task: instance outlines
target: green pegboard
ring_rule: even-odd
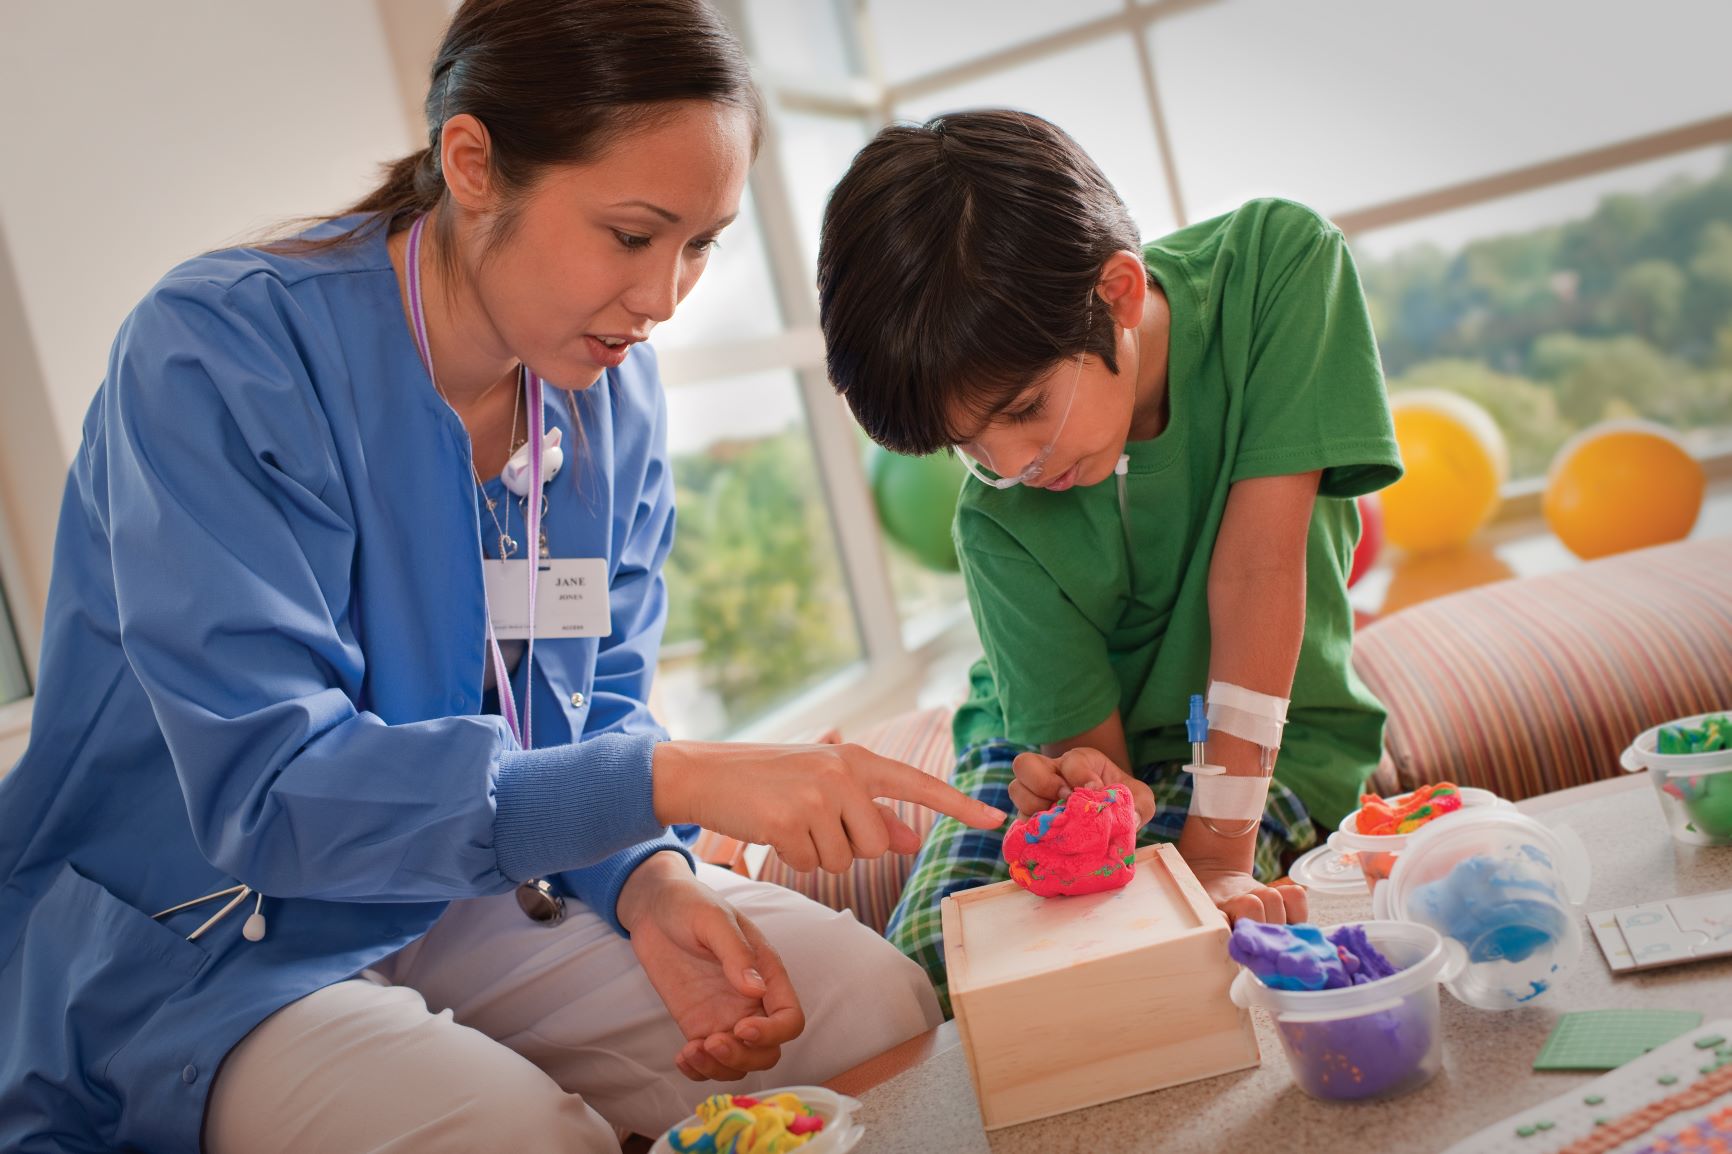
[[[1608,1009],[1564,1014],[1534,1061],[1535,1070],[1607,1070],[1616,1068],[1699,1026],[1702,1020],[1702,1013],[1689,1011]]]

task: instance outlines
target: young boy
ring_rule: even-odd
[[[981,110],[883,130],[856,158],[826,206],[819,258],[819,292],[830,376],[869,436],[891,450],[918,455],[955,447],[969,467],[953,528],[985,657],[973,670],[971,698],[955,718],[958,788],[1028,814],[1086,784],[1126,782],[1137,798],[1144,839],[1172,840],[1225,913],[1276,922],[1304,920],[1304,890],[1265,884],[1350,810],[1379,757],[1384,713],[1348,665],[1352,630],[1345,581],[1360,525],[1353,498],[1391,484],[1402,472],[1368,313],[1343,235],[1308,208],[1266,199],[1143,246],[1124,205],[1096,166],[1061,129],[1026,113]],[[1001,836],[941,821],[928,840],[887,932],[946,993],[938,905],[945,894],[1005,877]],[[1189,774],[1188,699],[1208,692],[1208,759],[1226,773]]]

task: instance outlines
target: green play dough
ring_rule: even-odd
[[[1732,838],[1732,772],[1723,772],[1698,778],[1695,795],[1684,803],[1692,824],[1702,833],[1716,839]]]
[[[1667,725],[1658,730],[1656,752],[1669,756],[1721,751],[1732,747],[1732,719],[1725,715],[1707,716],[1698,726]]]

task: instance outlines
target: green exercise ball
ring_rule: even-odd
[[[951,532],[956,503],[966,471],[960,460],[945,451],[922,457],[902,456],[873,446],[868,462],[868,473],[879,521],[886,535],[921,564],[933,570],[953,572],[960,568]]]

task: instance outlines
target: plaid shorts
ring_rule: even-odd
[[[925,841],[886,928],[886,938],[928,972],[947,1018],[950,1014],[939,905],[946,895],[1009,878],[1008,867],[1002,856],[1002,842],[1009,825],[993,832],[974,830],[953,819],[939,815]],[[1302,803],[1289,788],[1272,781],[1255,849],[1254,875],[1262,881],[1277,879],[1295,856],[1317,844],[1317,833]],[[958,758],[950,783],[962,792],[1008,812],[1016,812],[1008,794],[1014,758],[1031,747],[1003,741],[991,741],[970,747]],[[1178,761],[1153,764],[1137,774],[1152,789],[1158,806],[1156,816],[1139,832],[1138,845],[1177,841],[1189,812],[1191,778]]]

